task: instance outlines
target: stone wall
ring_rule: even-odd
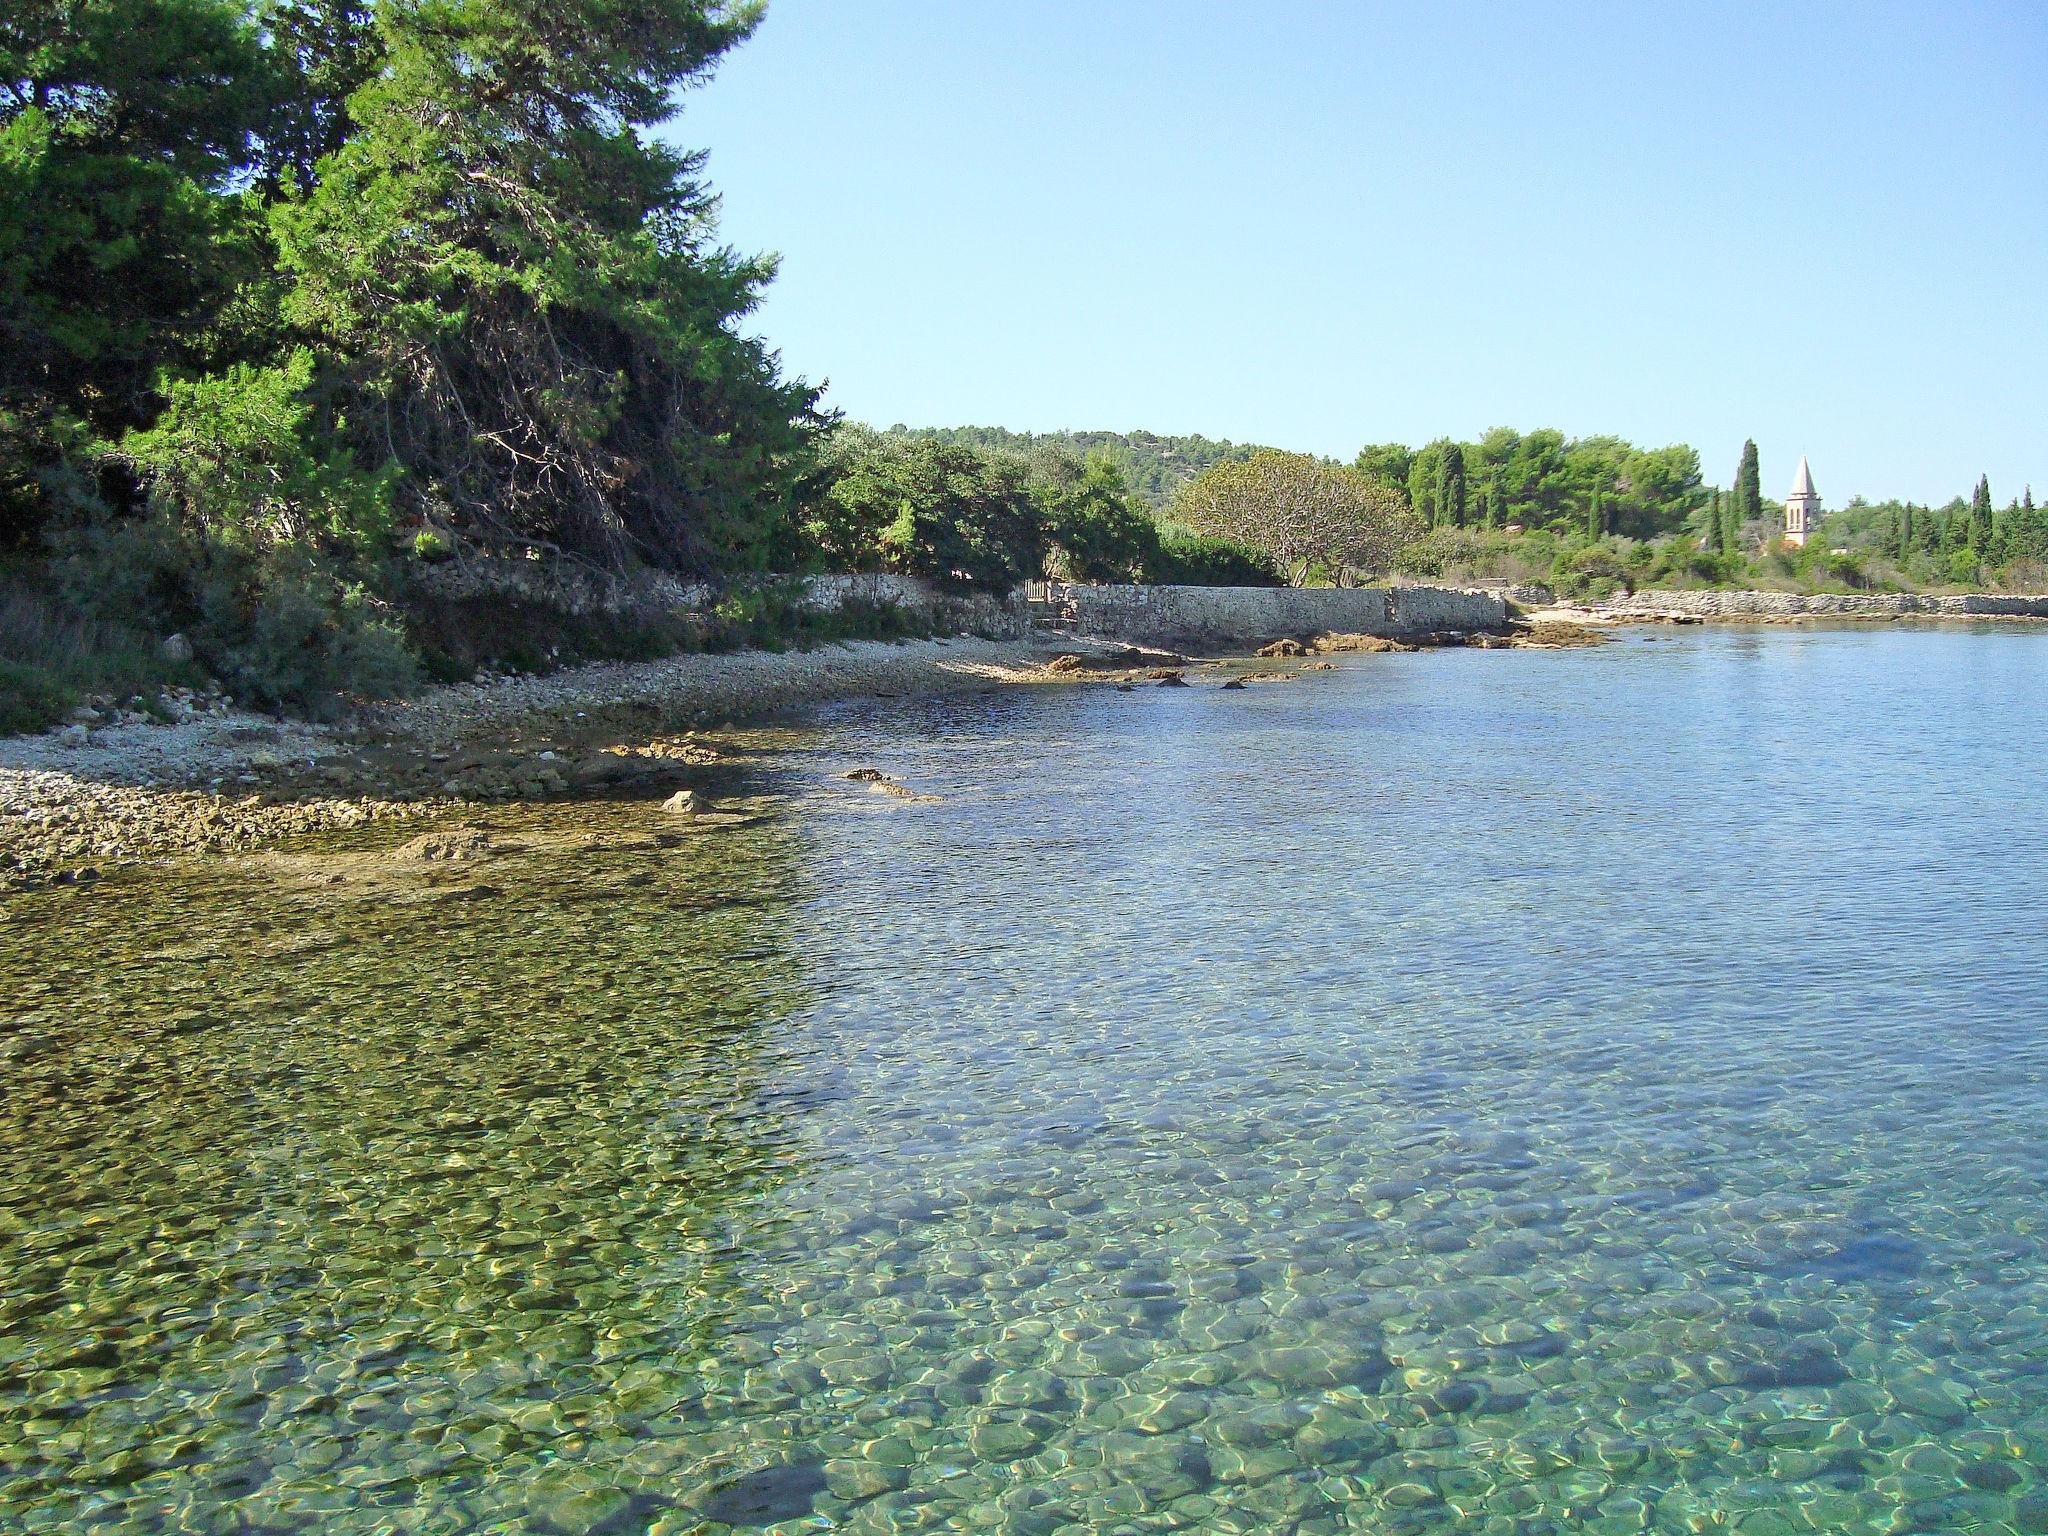
[[[1003,596],[981,592],[955,593],[942,590],[919,578],[889,573],[821,574],[804,579],[804,606],[816,612],[833,612],[850,603],[898,607],[929,626],[963,630],[992,638],[1018,638],[1027,631],[1032,617],[1022,589]]]
[[[704,583],[686,583],[670,573],[648,570],[621,577],[566,560],[472,557],[413,568],[410,577],[424,593],[446,602],[507,601],[529,604],[577,617],[647,615],[700,606],[714,599],[714,590]]]
[[[1136,641],[1248,641],[1331,633],[1358,633],[1394,637],[1440,631],[1495,629],[1506,621],[1507,605],[1501,594],[1464,589],[1417,587],[1335,589],[1104,585],[1062,585],[1060,606],[1073,618],[1078,634]]]
[[[1811,595],[1757,591],[1653,591],[1615,598],[1601,607],[1614,616],[1725,618],[1809,616],[1882,617],[1895,615],[2048,617],[2048,596],[1975,594],[1951,595],[1893,594]]]
[[[685,582],[665,572],[643,571],[621,578],[559,560],[471,559],[421,568],[415,577],[423,589],[444,601],[514,600],[576,616],[650,619],[682,611],[709,608],[745,583]],[[823,614],[851,603],[898,606],[924,625],[1005,638],[1021,636],[1029,625],[1029,612],[1021,591],[1007,596],[945,592],[918,578],[887,573],[818,575],[802,578],[801,606]]]

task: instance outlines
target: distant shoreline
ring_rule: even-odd
[[[2048,619],[2048,595],[1867,593],[1861,594],[1804,594],[1780,592],[1693,589],[1644,591],[1595,603],[1555,605],[1559,610],[1581,613],[1593,622],[1762,621],[1789,619],[1933,620],[1954,619]]]

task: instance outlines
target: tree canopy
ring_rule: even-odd
[[[1303,455],[1263,449],[1246,461],[1219,463],[1185,486],[1172,503],[1172,516],[1200,534],[1232,540],[1263,553],[1297,585],[1319,567],[1340,584],[1357,574],[1391,570],[1396,553],[1412,532],[1408,513],[1396,491],[1358,470]]]
[[[1606,528],[1635,537],[1649,537],[1685,528],[1704,500],[1698,453],[1684,444],[1648,450],[1611,435],[1571,439],[1550,428],[1526,433],[1498,426],[1473,443],[1439,438],[1415,450],[1398,443],[1369,444],[1355,458],[1353,467],[1379,481],[1402,490],[1416,514],[1436,527],[1487,526],[1565,529],[1586,527],[1595,495],[1600,496]]]

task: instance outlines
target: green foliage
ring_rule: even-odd
[[[227,682],[231,692],[260,704],[327,713],[339,695],[383,696],[404,691],[415,679],[416,663],[396,614],[354,575],[355,563],[324,555],[310,544],[252,539],[239,527],[205,527],[163,511],[142,518],[91,522],[58,534],[58,576],[71,609],[91,619],[125,621],[155,633],[185,632],[205,668]]]
[[[1160,524],[1158,560],[1145,579],[1162,584],[1268,587],[1282,585],[1284,581],[1267,557],[1251,547],[1224,538],[1204,536],[1171,521]]]
[[[1632,590],[1631,571],[1620,550],[1611,544],[1600,540],[1565,549],[1556,557],[1550,574],[1552,585],[1562,596],[1587,599],[1602,599],[1624,590]]]
[[[0,483],[0,541],[26,540],[51,513],[45,479],[104,436],[146,424],[159,404],[152,385],[161,368],[197,368],[223,356],[231,342],[230,309],[259,266],[251,199],[229,190],[277,89],[248,13],[233,0],[17,0],[0,11],[0,265],[0,449],[8,458]]]
[[[1994,514],[1987,476],[1980,476],[1972,497],[1970,517],[1967,532],[1967,546],[1981,555],[1992,548],[1994,531]]]
[[[834,432],[825,450],[823,474],[803,523],[813,561],[837,570],[894,569],[956,585],[1006,590],[1044,570],[1075,581],[1176,583],[1206,585],[1271,585],[1277,580],[1269,561],[1245,545],[1153,519],[1129,492],[1114,456],[1102,451],[1080,460],[1058,440],[1034,439],[1027,453],[983,449],[938,435],[845,426]]]
[[[1754,440],[1745,440],[1736,476],[1733,497],[1733,523],[1738,537],[1746,525],[1763,518],[1764,510],[1761,489],[1759,456]],[[1730,548],[1736,547],[1736,540],[1731,540]]]
[[[1412,515],[1398,492],[1354,467],[1302,455],[1263,449],[1247,461],[1218,464],[1181,489],[1173,505],[1173,518],[1203,536],[1228,540],[1258,551],[1293,584],[1303,584],[1314,571],[1341,585],[1358,576],[1388,571],[1399,548],[1412,536]]]
[[[1155,510],[1166,507],[1180,487],[1215,464],[1248,460],[1259,446],[1211,440],[1201,436],[1164,436],[1148,432],[1070,431],[1039,433],[1015,432],[1000,428],[974,427],[913,429],[899,424],[888,429],[890,436],[924,437],[993,454],[1013,455],[1029,461],[1044,453],[1079,460],[1099,453],[1119,471],[1131,496]]]
[[[399,525],[423,562],[478,545],[572,556],[615,570],[648,563],[699,575],[753,571],[792,549],[820,422],[810,388],[781,378],[775,356],[741,329],[774,265],[720,246],[701,158],[656,137],[680,100],[758,21],[759,5],[723,0],[260,0],[19,0],[0,9],[0,453],[0,543],[27,543],[60,524],[67,564],[152,593],[149,622],[173,613],[246,693],[279,700],[400,684],[408,668],[380,590]],[[152,546],[131,581],[92,554],[96,544]],[[956,559],[980,573],[989,539],[970,537]],[[902,559],[945,559],[912,529]]]
[[[1161,547],[1158,527],[1147,513],[1133,507],[1120,471],[1106,453],[1091,453],[1078,474],[1041,485],[1037,491],[1046,539],[1052,550],[1051,566],[1066,579],[1082,582],[1129,583],[1147,581],[1160,566]]]
[[[1867,560],[1883,560],[1900,581],[1918,585],[1983,587],[2028,592],[2043,586],[2043,566],[2048,564],[2048,514],[2035,506],[2030,490],[2001,510],[1992,507],[1988,483],[1981,477],[1970,498],[1956,497],[1938,508],[1893,500],[1872,503],[1859,496],[1827,517],[1821,537],[1828,546],[1847,549]]]
[[[301,347],[275,368],[236,363],[221,373],[168,384],[166,410],[151,429],[126,435],[121,455],[194,526],[272,541],[315,540],[368,553],[381,550],[388,541],[398,466],[393,463],[374,473],[361,472],[332,438],[313,430],[314,408],[307,398],[315,367],[311,352]]]
[[[1444,449],[1439,464],[1433,520],[1437,526],[1464,526],[1468,519],[1468,499],[1464,449],[1461,444],[1451,443]]]
[[[1644,539],[1693,526],[1706,499],[1695,449],[1682,445],[1646,450],[1615,437],[1568,438],[1551,428],[1528,433],[1497,426],[1474,443],[1439,439],[1413,451],[1399,444],[1374,445],[1360,451],[1354,466],[1377,479],[1404,489],[1410,507],[1437,527],[1461,527],[1473,521],[1469,487],[1486,487],[1481,518],[1488,526],[1585,530],[1595,493],[1601,497],[1606,530]]]
[[[1391,444],[1368,445],[1360,450],[1354,461],[1354,467],[1373,478],[1393,487],[1407,487],[1415,453],[1403,444]]]
[[[672,114],[675,97],[752,29],[758,10],[717,0],[568,0],[540,9],[510,0],[436,0],[376,9],[383,69],[346,99],[354,133],[319,165],[319,185],[272,212],[290,319],[328,354],[358,461],[382,462],[382,442],[404,468],[406,506],[477,542],[563,550],[617,569],[638,561],[695,573],[759,568],[795,508],[815,421],[812,390],[780,381],[772,354],[738,330],[774,265],[717,247],[701,158],[647,136]]]
[[[928,578],[946,585],[1008,591],[1039,573],[1043,550],[1039,511],[1022,460],[1008,455],[986,455],[964,445],[850,429],[834,435],[828,483],[811,508],[805,524],[813,544],[831,567],[848,570],[886,569]]]
[[[86,617],[47,589],[36,573],[0,571],[0,733],[37,730],[61,720],[90,696],[102,694],[123,698],[177,684],[192,684],[201,680],[197,667],[164,658],[154,637],[117,618]]]

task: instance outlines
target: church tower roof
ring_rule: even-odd
[[[1806,457],[1802,455],[1792,489],[1791,494],[1795,496],[1811,496],[1816,495]]]

